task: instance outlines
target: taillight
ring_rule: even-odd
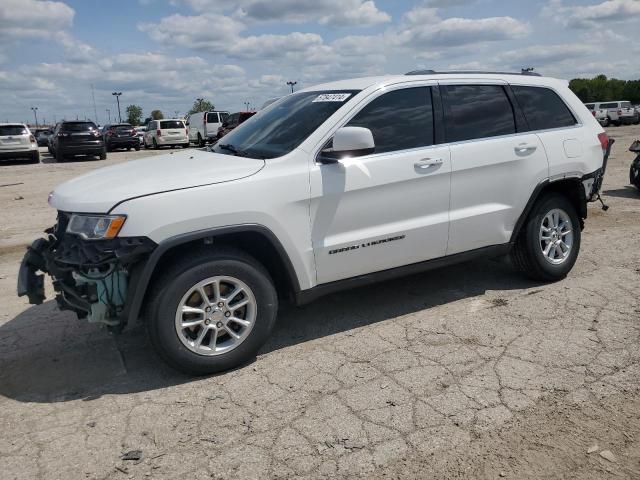
[[[131,136],[136,136],[137,134],[137,132],[134,128],[131,133]]]
[[[621,115],[623,113],[621,109],[619,109],[617,113],[619,114],[617,115]]]
[[[595,117],[596,116],[596,112],[594,111],[592,111],[592,115]]]
[[[107,137],[108,135],[109,137],[114,135],[114,131],[113,130],[109,130],[107,133]]]
[[[61,132],[60,132],[56,135],[59,137],[66,137],[70,135],[69,133]]]
[[[185,136],[188,136],[188,128],[185,128]]]
[[[35,139],[34,135],[30,135],[30,142],[32,143],[36,143],[36,139]]]
[[[603,152],[605,155],[607,151],[609,146],[609,139],[608,135],[604,132],[598,134],[598,139],[600,142]]]
[[[161,135],[161,131],[159,128],[156,132],[157,137],[160,137]]]

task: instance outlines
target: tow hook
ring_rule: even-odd
[[[598,193],[597,196],[597,200],[601,203],[601,207],[604,212],[605,210],[605,212],[609,210],[609,206],[605,204],[601,197],[600,193]]]

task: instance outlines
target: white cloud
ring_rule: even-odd
[[[562,0],[550,0],[548,4],[543,8],[542,13],[543,17],[551,18],[558,22],[570,27],[577,28],[584,28],[597,26],[601,28],[604,23],[613,22],[638,21],[640,18],[640,1],[636,0],[609,0],[593,5],[571,5],[565,6]]]
[[[232,13],[234,17],[253,23],[259,22],[317,23],[329,26],[357,26],[361,27],[370,26],[391,22],[391,17],[385,12],[378,9],[374,0],[239,0],[232,2],[221,0],[180,0],[196,11],[201,12]]]
[[[6,39],[41,38],[47,37],[52,34],[68,28],[72,25],[75,12],[72,8],[61,2],[53,1],[19,0],[1,0],[0,5],[0,38]]]

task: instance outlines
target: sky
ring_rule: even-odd
[[[32,107],[37,107],[38,122],[87,117],[102,124],[118,115],[114,91],[122,92],[120,99],[123,118],[127,104],[141,105],[145,117],[154,109],[161,109],[166,117],[186,114],[196,97],[212,101],[219,110],[242,111],[246,102],[258,109],[267,99],[288,94],[287,81],[296,81],[298,89],[328,81],[369,75],[400,74],[417,68],[503,70],[515,71],[532,66],[541,74],[563,78],[588,77],[601,73],[621,79],[640,78],[638,33],[640,26],[640,0],[178,0],[0,0],[0,121],[33,121]]]

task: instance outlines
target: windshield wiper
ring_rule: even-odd
[[[223,149],[227,150],[231,152],[236,156],[247,157],[247,153],[241,150],[236,149],[232,144],[219,144],[221,145],[217,145],[222,149]]]

